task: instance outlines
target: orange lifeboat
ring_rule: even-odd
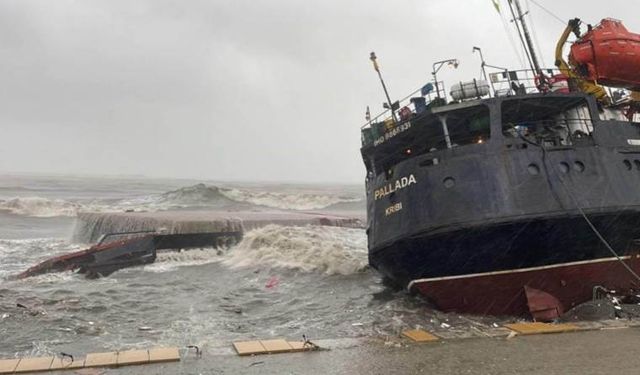
[[[628,31],[620,20],[609,19],[603,19],[600,24],[592,28],[572,45],[568,61],[583,78],[608,86],[625,88],[636,91],[640,90],[640,35]]]

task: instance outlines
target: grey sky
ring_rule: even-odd
[[[471,53],[473,45],[481,46],[486,60],[495,65],[519,67],[518,59],[490,0],[368,1],[235,0],[231,1],[140,1],[0,0],[0,172],[30,172],[124,174],[228,180],[276,180],[322,182],[361,182],[365,173],[359,157],[359,127],[364,121],[365,106],[370,105],[373,113],[379,112],[384,98],[367,56],[375,49],[392,96],[399,99],[428,81],[433,61],[456,57],[462,62],[458,70],[442,69],[441,79],[466,80],[479,76],[479,58]],[[637,1],[613,0],[603,2],[536,0],[564,19],[579,17],[594,24],[604,17],[620,18],[631,31],[640,32]],[[554,45],[564,25],[531,3],[531,15],[546,67],[552,65]]]

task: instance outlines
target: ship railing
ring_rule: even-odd
[[[503,69],[505,70],[492,71],[488,72],[489,83],[492,88],[492,96],[509,96],[519,94],[540,93],[540,78],[536,71],[529,69],[523,69],[515,70]],[[435,99],[441,98],[447,102],[448,98],[445,85],[443,81],[438,81],[438,85],[433,82],[429,82],[433,87],[437,86],[437,91],[432,91],[425,95],[420,95],[423,87],[419,88],[398,101],[398,107],[393,109],[397,112],[405,107],[416,113],[415,103],[410,100],[415,97],[424,97],[427,106],[432,103]],[[569,90],[566,79],[561,79],[561,72],[556,68],[546,68],[541,69],[544,76],[543,84],[548,87],[547,91],[559,91],[561,92]],[[369,127],[373,124],[392,120],[391,110],[387,108],[380,113],[374,116],[363,125],[362,124],[361,129]]]
[[[446,89],[443,81],[438,81],[438,86],[432,81],[412,92],[403,98],[394,103],[394,111],[399,122],[403,122],[403,118],[401,118],[400,111],[406,108],[414,114],[422,110],[421,108],[416,108],[416,101],[412,101],[413,98],[424,98],[427,108],[435,100],[439,98],[446,100]],[[395,126],[391,110],[388,108],[370,119],[365,124],[361,126],[361,129],[369,128],[376,124],[385,123],[389,129]],[[423,96],[422,94],[423,88],[430,84],[434,88]],[[435,91],[436,86],[439,88]]]
[[[550,92],[569,92],[569,86],[567,80],[557,68],[543,68],[542,71],[544,77],[543,80],[535,70],[528,69],[512,70],[507,69],[496,71],[488,72],[489,83],[492,88],[494,97],[521,95],[536,93],[541,93],[540,86],[545,88],[541,91]]]
[[[511,70],[507,69],[501,70],[496,67],[492,67],[493,71],[487,71],[491,89],[489,96],[494,97],[522,95],[545,92],[569,93],[570,89],[568,80],[557,68],[542,68],[543,79],[535,70],[528,69]],[[382,134],[391,131],[399,124],[430,107],[446,104],[448,99],[444,82],[439,80],[437,85],[433,82],[429,82],[433,88],[437,87],[437,91],[431,91],[422,96],[423,87],[419,88],[395,103],[394,108],[396,115],[396,120],[392,117],[391,109],[387,108],[361,126],[362,140],[362,146],[371,144],[372,135],[366,133]],[[424,102],[415,101],[414,99],[424,98]],[[416,108],[417,104],[421,108]]]

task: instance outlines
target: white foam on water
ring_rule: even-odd
[[[220,261],[224,250],[211,248],[204,248],[200,249],[192,249],[177,251],[164,251],[157,254],[156,262],[143,267],[143,270],[156,273],[167,272],[183,266],[191,266],[207,264]]]
[[[0,279],[19,273],[36,264],[56,255],[74,251],[81,250],[84,245],[78,244],[70,244],[67,240],[52,238],[39,238],[35,239],[26,239],[16,240],[0,239],[0,275]],[[41,282],[47,282],[45,278]]]
[[[268,225],[248,232],[237,246],[231,249],[223,261],[224,264],[232,268],[245,267],[279,267],[300,270],[306,272],[322,272],[328,274],[348,275],[361,271],[367,267],[366,237],[364,230],[347,228],[318,226],[295,227],[291,226]]]
[[[79,277],[85,277],[77,275],[75,271],[65,271],[63,272],[59,272],[47,273],[26,278],[12,281],[13,283],[26,285],[28,284],[32,285],[39,284],[55,284],[53,285],[61,284]]]
[[[215,186],[209,186],[201,183],[160,194],[153,194],[114,200],[93,199],[79,201],[39,197],[37,196],[12,198],[7,200],[0,200],[0,211],[7,211],[17,215],[36,217],[44,217],[75,216],[80,212],[121,212],[130,210],[137,211],[158,211],[191,208],[217,208],[240,207],[249,208],[256,206],[293,210],[310,210],[326,208],[341,203],[361,202],[364,198],[327,192],[287,192],[231,188],[222,188]]]
[[[207,186],[203,184],[198,184],[163,193],[109,201],[98,199],[88,201],[78,202],[60,199],[53,199],[35,196],[29,197],[18,197],[0,201],[0,209],[18,215],[36,217],[44,217],[75,216],[80,212],[120,212],[128,210],[143,211],[154,211],[189,208],[194,207],[215,207],[232,205],[236,202],[222,194],[217,186]]]
[[[18,215],[38,217],[75,216],[82,206],[80,204],[60,199],[49,199],[41,197],[21,197],[0,201],[0,210],[8,211],[14,214]]]
[[[122,200],[113,204],[112,207],[122,211],[127,209],[152,211],[200,207],[209,207],[226,206],[231,205],[235,202],[224,195],[218,187],[214,186],[208,186],[201,183],[195,185],[183,187],[176,190],[169,191],[161,194],[145,196]]]
[[[247,202],[252,204],[282,209],[305,210],[322,209],[338,203],[355,202],[360,201],[362,198],[349,197],[331,194],[290,193],[263,191],[246,190],[231,188],[224,188],[219,191],[229,198],[236,201],[243,202]]]

